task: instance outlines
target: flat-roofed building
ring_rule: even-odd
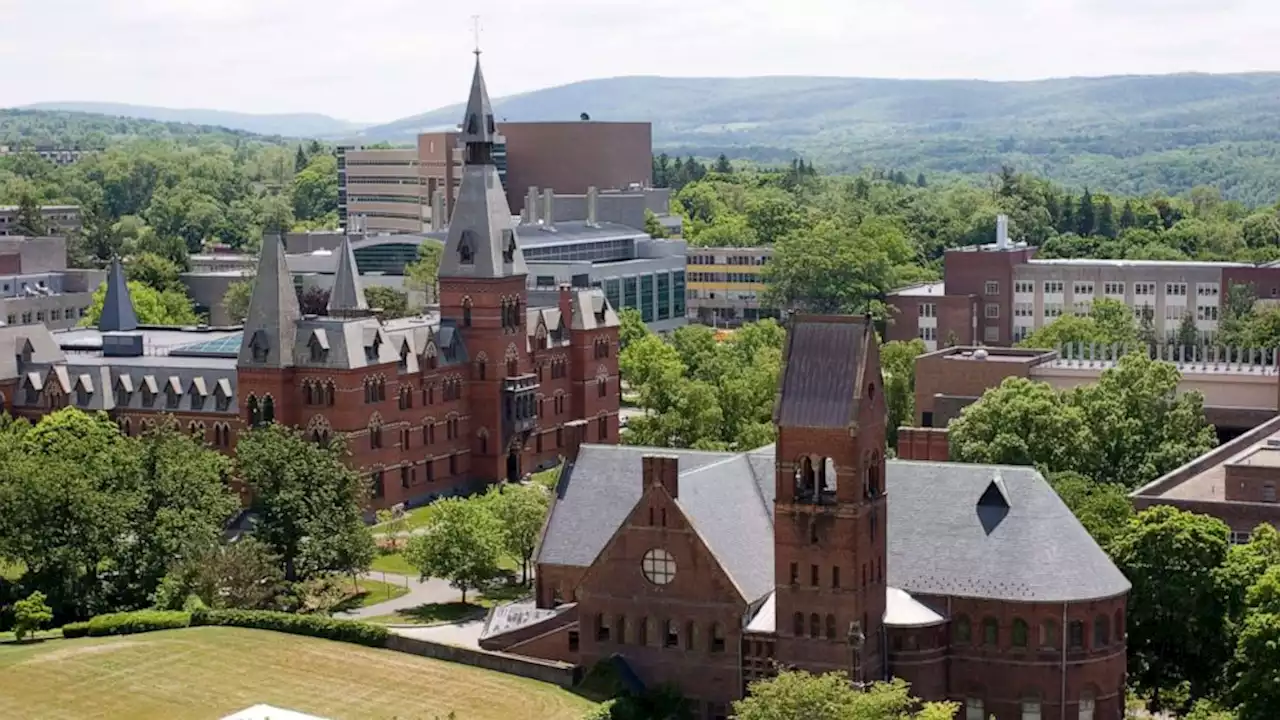
[[[79,206],[71,205],[49,205],[40,207],[42,217],[47,227],[46,231],[56,234],[64,234],[80,230],[82,226],[81,215]],[[17,234],[16,230],[11,229],[16,222],[19,208],[15,206],[0,206],[0,236],[9,236]]]
[[[774,253],[771,247],[697,247],[688,257],[688,311],[690,320],[713,326],[734,326],[768,317],[778,317],[777,311],[762,304],[765,287],[761,274]]]

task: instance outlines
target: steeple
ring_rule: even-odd
[[[297,329],[296,324],[302,317],[292,277],[288,269],[282,241],[279,235],[271,234],[264,238],[263,244],[243,334],[242,343],[237,364],[241,367],[250,366],[278,368],[292,366]]]
[[[138,322],[124,272],[120,261],[117,256],[112,261],[108,271],[104,303],[98,324],[99,331],[104,332],[133,331],[137,329]]]
[[[357,267],[349,239],[345,235],[338,250],[338,264],[333,285],[327,306],[329,315],[335,317],[361,317],[368,314],[369,310],[366,298],[359,279]]]
[[[477,56],[469,100],[463,119],[461,139],[465,144],[465,161],[462,179],[448,230],[448,235],[439,270],[440,278],[499,278],[527,275],[527,270],[511,218],[511,212],[492,155],[496,132],[493,114],[477,52]]]

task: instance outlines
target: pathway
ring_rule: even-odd
[[[479,648],[478,641],[485,624],[485,618],[460,622],[418,627],[394,627],[389,630],[395,634],[444,644],[470,648],[474,649]]]
[[[353,610],[335,614],[334,618],[357,619],[390,614],[396,611],[416,607],[423,604],[461,602],[461,593],[449,585],[448,581],[434,578],[423,581],[413,577],[375,571],[362,574],[363,579],[381,581],[409,588],[409,592],[402,596],[389,600]]]

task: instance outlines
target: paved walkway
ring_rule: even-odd
[[[423,581],[413,577],[373,571],[362,574],[363,579],[381,581],[409,588],[409,592],[403,596],[346,612],[336,613],[334,617],[349,619],[357,619],[390,614],[396,611],[415,607],[423,604],[461,602],[461,593],[450,586],[446,580],[433,578]]]
[[[419,627],[400,627],[390,628],[391,632],[403,636],[431,641],[439,643],[475,649],[479,648],[478,641],[485,622],[484,618],[462,622]]]

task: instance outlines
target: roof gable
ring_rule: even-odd
[[[863,373],[871,328],[867,321],[860,317],[797,315],[789,320],[778,399],[775,405],[774,422],[781,427],[816,428],[845,428],[856,422],[859,409],[859,383]]]

